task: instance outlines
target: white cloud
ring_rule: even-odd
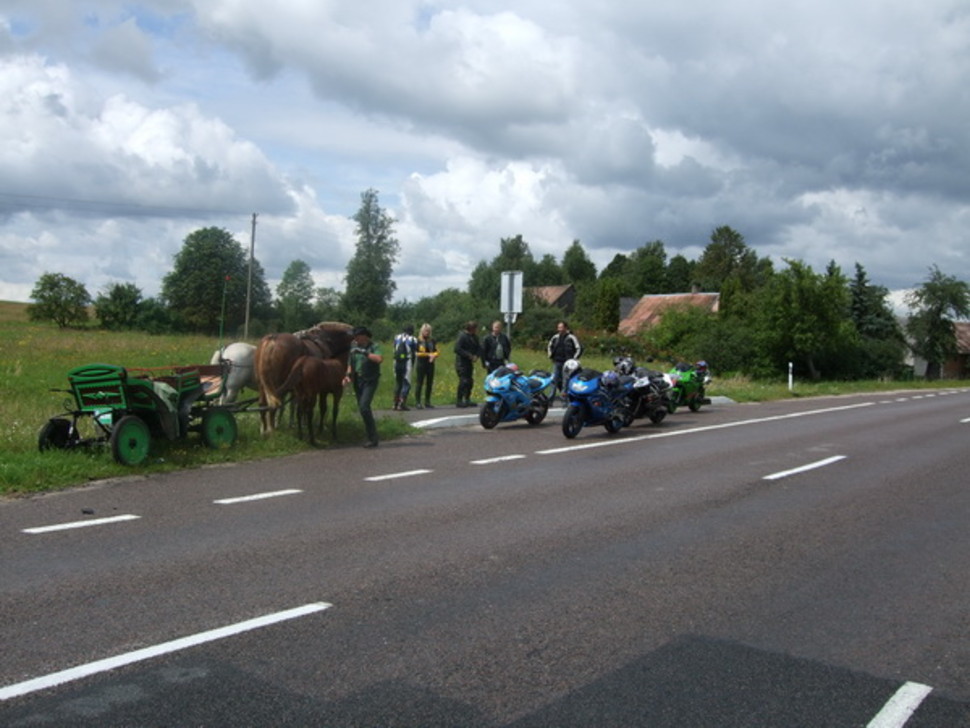
[[[247,245],[250,214],[259,212],[255,250],[272,283],[295,258],[308,262],[318,284],[339,288],[354,245],[353,216],[363,190],[373,187],[399,223],[398,294],[411,299],[466,284],[474,265],[497,254],[501,238],[522,234],[536,255],[558,254],[579,238],[600,267],[618,253],[661,238],[671,254],[699,255],[715,226],[732,225],[762,255],[800,258],[819,268],[832,258],[847,268],[860,261],[874,283],[900,289],[921,280],[932,263],[970,279],[965,251],[970,195],[970,99],[963,90],[970,71],[970,12],[952,0],[833,2],[796,6],[752,0],[726,5],[708,0],[678,5],[533,1],[516,3],[380,0],[374,3],[290,2],[267,8],[254,0],[77,0],[8,0],[0,11],[0,229],[0,295],[22,297],[48,265],[80,277],[92,290],[127,274],[150,295],[189,231],[208,225],[224,227]]]

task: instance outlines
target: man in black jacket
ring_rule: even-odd
[[[458,378],[457,399],[457,406],[462,408],[476,405],[477,403],[470,400],[473,384],[474,362],[481,358],[481,350],[477,335],[477,322],[470,321],[465,324],[464,329],[457,339],[454,350],[455,354],[455,365]]]
[[[492,323],[491,333],[484,337],[481,344],[483,364],[487,373],[491,372],[508,363],[511,357],[512,345],[507,335],[502,331],[503,325],[501,321],[497,320]]]
[[[557,333],[552,336],[547,347],[548,354],[553,363],[554,387],[551,399],[555,397],[557,392],[561,392],[564,387],[562,376],[563,365],[567,360],[580,358],[582,351],[582,347],[578,339],[570,330],[567,323],[562,320],[557,323]]]

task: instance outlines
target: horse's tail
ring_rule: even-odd
[[[286,379],[274,393],[277,399],[282,401],[286,394],[298,386],[302,379],[303,375],[303,368],[306,356],[300,356],[295,361]]]

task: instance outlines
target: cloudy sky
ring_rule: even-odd
[[[536,256],[556,255],[578,238],[600,269],[616,255],[659,238],[669,253],[697,258],[717,226],[730,225],[762,256],[799,258],[820,270],[833,258],[849,274],[860,261],[874,283],[901,290],[925,279],[931,265],[970,281],[970,6],[963,0],[820,0],[806,2],[693,0],[679,3],[558,0],[277,0],[0,0],[0,299],[25,301],[43,272],[62,272],[84,283],[93,296],[113,282],[134,282],[147,297],[156,294],[187,234],[203,226],[223,227],[248,247],[252,213],[257,213],[256,253],[273,287],[293,259],[308,262],[318,285],[342,289],[345,266],[355,248],[354,215],[363,191],[373,187],[395,222],[402,253],[395,272],[399,298],[415,300],[448,287],[464,288],[475,265],[498,254],[500,239],[521,234]]]

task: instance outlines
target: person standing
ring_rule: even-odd
[[[430,400],[433,387],[435,368],[435,362],[439,354],[436,343],[432,336],[432,326],[428,323],[424,323],[419,330],[419,336],[417,340],[415,368],[416,383],[415,390],[415,405],[417,409],[428,408],[434,408]]]
[[[508,336],[503,331],[503,324],[499,319],[491,324],[491,332],[483,338],[481,345],[483,364],[487,373],[491,372],[508,363],[511,357],[512,346]]]
[[[547,346],[547,352],[553,364],[553,391],[551,399],[555,398],[557,392],[562,392],[564,385],[562,378],[563,365],[567,360],[580,358],[582,353],[582,347],[577,337],[572,333],[564,320],[560,320],[557,324],[557,332],[550,339]]]
[[[395,338],[393,343],[395,383],[393,409],[405,411],[410,409],[406,403],[411,387],[411,380],[417,346],[417,341],[413,334],[415,328],[408,323]]]
[[[352,382],[358,405],[358,409],[364,423],[367,439],[364,447],[372,448],[378,446],[378,436],[376,423],[372,410],[372,403],[378,387],[380,375],[380,368],[383,358],[379,345],[372,341],[370,330],[363,326],[353,329],[353,338],[354,344],[350,352],[350,357],[344,383]]]
[[[481,350],[477,335],[477,322],[469,321],[465,325],[457,340],[454,348],[455,356],[455,365],[458,378],[457,401],[456,406],[461,408],[475,406],[477,403],[470,400],[473,386],[473,376],[474,362],[481,357]]]

